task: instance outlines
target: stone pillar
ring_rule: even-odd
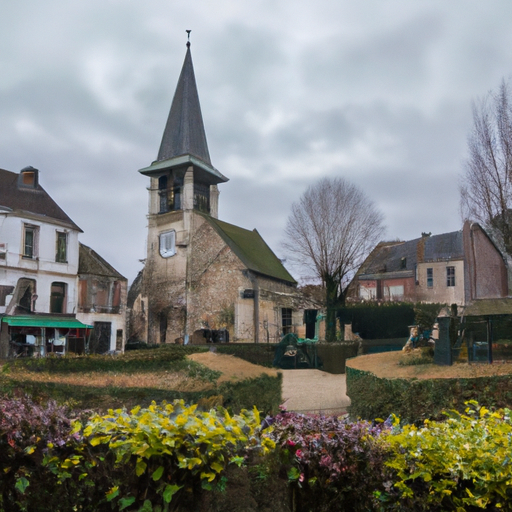
[[[194,185],[193,166],[189,166],[186,172],[184,177],[183,196],[182,200],[183,202],[182,206],[183,210],[192,210],[194,206]]]
[[[218,200],[220,192],[219,191],[217,185],[211,185],[210,188],[210,214],[212,218],[218,219]]]

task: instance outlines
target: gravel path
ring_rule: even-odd
[[[283,375],[283,383],[282,394],[285,407],[289,411],[305,413],[342,414],[347,412],[347,408],[350,404],[350,400],[346,394],[346,383],[345,374],[336,375],[316,370],[308,370],[280,370]]]

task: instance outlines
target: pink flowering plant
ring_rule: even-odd
[[[389,469],[385,465],[385,452],[382,444],[376,441],[383,431],[387,431],[390,427],[386,423],[374,424],[367,422],[350,422],[343,417],[325,416],[308,416],[300,414],[284,412],[275,417],[271,429],[266,433],[276,444],[282,469],[286,473],[294,491],[297,510],[316,510],[320,512],[330,510],[377,510],[376,496],[387,491],[393,485],[388,480]]]

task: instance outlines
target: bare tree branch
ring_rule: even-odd
[[[285,228],[283,246],[287,250],[289,260],[305,272],[309,270],[322,282],[326,290],[327,320],[328,339],[334,339],[335,333],[334,315],[336,306],[344,300],[344,295],[350,278],[383,235],[383,216],[359,188],[341,178],[325,178],[309,188],[293,206]]]
[[[471,219],[497,231],[507,251],[512,254],[511,208],[512,204],[512,110],[510,85],[503,80],[497,93],[492,91],[483,99],[473,105],[473,128],[468,138],[468,147],[469,155],[465,164],[460,186],[460,203],[463,220]]]

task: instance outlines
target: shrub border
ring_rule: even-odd
[[[359,418],[372,421],[377,418],[385,419],[392,414],[399,416],[404,422],[417,424],[421,423],[426,419],[440,419],[444,418],[442,411],[448,409],[454,409],[460,412],[464,412],[466,400],[474,400],[492,407],[512,407],[512,379],[510,375],[488,377],[443,379],[395,379],[381,378],[370,372],[357,369],[347,366],[346,371],[347,394],[351,400],[348,413],[353,420]]]

